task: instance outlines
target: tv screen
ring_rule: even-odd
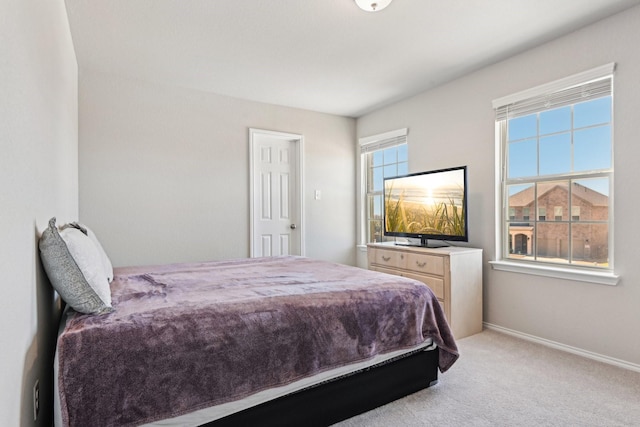
[[[468,241],[467,214],[467,189],[466,166],[435,170],[384,179],[384,235],[389,236],[416,238],[422,239],[420,245],[429,246],[428,239],[443,241]],[[442,242],[433,246],[443,246]]]

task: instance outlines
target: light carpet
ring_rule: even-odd
[[[493,330],[485,330],[481,333],[457,341],[462,356],[449,371],[440,375],[438,384],[394,402],[337,424],[338,427],[437,426],[640,426],[640,373],[617,367],[520,339]]]

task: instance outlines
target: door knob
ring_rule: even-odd
[[[290,227],[293,231],[294,230],[297,228],[296,224],[291,224]]]

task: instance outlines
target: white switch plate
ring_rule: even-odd
[[[315,200],[320,200],[321,198],[321,191],[319,190],[315,190],[315,192],[314,196]]]

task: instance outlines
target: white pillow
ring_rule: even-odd
[[[60,235],[64,241],[71,255],[80,269],[87,282],[105,304],[107,307],[111,307],[111,295],[109,283],[105,271],[102,257],[99,249],[91,238],[80,230],[73,227],[68,227],[60,231]]]
[[[86,234],[94,243],[97,247],[99,251],[105,274],[109,283],[112,282],[114,276],[113,267],[111,262],[108,256],[96,236],[94,232],[85,225],[80,223],[75,222],[70,224],[72,226],[78,228]]]

